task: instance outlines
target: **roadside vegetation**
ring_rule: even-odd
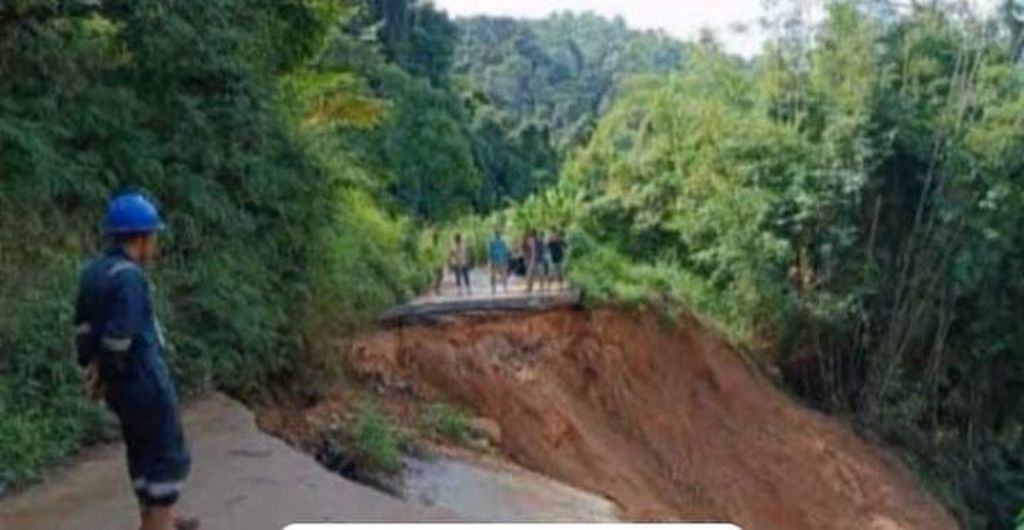
[[[459,409],[446,403],[435,403],[427,406],[423,412],[421,418],[422,427],[427,433],[450,443],[461,445],[468,443],[475,434],[468,417]]]
[[[405,455],[411,452],[415,443],[414,435],[402,430],[398,421],[384,409],[368,403],[354,412],[351,421],[340,423],[320,434],[320,440],[315,452],[316,459],[325,467],[345,477],[394,494],[399,494],[401,489],[401,472],[404,466]]]
[[[395,473],[401,470],[402,462],[402,452],[398,430],[391,418],[374,409],[363,410],[358,416],[354,428],[355,435],[353,444],[354,456],[363,466],[382,473]]]
[[[346,477],[395,494],[399,494],[406,457],[424,457],[427,445],[435,443],[466,446],[483,434],[475,431],[468,417],[460,409],[445,403],[425,403],[413,417],[405,417],[383,403],[377,403],[371,399],[345,415],[347,419],[335,421],[330,428],[321,433],[314,452],[317,459],[324,466]]]
[[[570,210],[576,234],[569,274],[593,301],[629,302],[695,312],[714,321],[741,345],[770,348],[780,361],[786,384],[810,404],[851,419],[862,431],[900,449],[924,482],[949,503],[968,529],[1009,527],[1024,500],[1024,386],[1024,340],[1017,316],[1024,300],[1021,218],[1024,88],[1017,34],[954,11],[919,7],[899,16],[875,11],[871,4],[837,2],[813,34],[807,25],[784,24],[763,54],[749,64],[721,53],[713,41],[704,42],[689,56],[685,70],[665,75],[633,77],[598,124],[588,142],[568,160],[556,194],[577,200]]]

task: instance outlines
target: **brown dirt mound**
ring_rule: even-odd
[[[503,433],[502,450],[518,463],[575,486],[602,494],[622,505],[628,518],[639,520],[731,521],[753,530],[898,529],[944,530],[958,528],[954,518],[918,487],[912,475],[893,458],[868,445],[841,423],[797,404],[754,371],[712,333],[692,319],[671,327],[653,316],[632,316],[609,310],[584,313],[566,310],[530,315],[468,319],[458,322],[383,330],[356,343],[348,354],[348,364],[357,375],[427,400],[451,400],[499,423]]]

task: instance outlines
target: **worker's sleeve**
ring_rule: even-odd
[[[143,325],[145,302],[148,295],[145,282],[141,272],[136,266],[116,267],[110,271],[109,297],[106,326],[100,341],[100,348],[107,359],[114,359],[130,350],[134,338]]]
[[[84,308],[84,289],[80,289],[75,305],[75,310],[73,322],[77,355],[77,361],[81,367],[85,367],[94,360],[96,353],[96,342],[93,329],[91,324],[86,318]]]

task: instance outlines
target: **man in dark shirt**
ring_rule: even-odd
[[[551,262],[550,281],[556,284],[558,289],[564,288],[564,266],[566,254],[566,244],[564,240],[564,233],[560,230],[555,230],[551,236],[547,244]]]
[[[154,314],[148,281],[141,266],[155,259],[157,234],[164,227],[157,210],[141,193],[121,194],[110,201],[103,222],[104,235],[111,241],[109,248],[89,262],[82,271],[74,318],[78,361],[85,370],[87,390],[93,399],[104,399],[119,420],[127,452],[128,473],[140,507],[143,530],[195,529],[199,526],[195,519],[173,519],[172,510],[190,468],[191,458],[186,446],[178,410],[178,398],[162,353],[165,346],[162,332]]]

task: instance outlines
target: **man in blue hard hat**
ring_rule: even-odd
[[[198,520],[174,519],[172,511],[190,467],[191,458],[184,440],[176,392],[163,356],[164,338],[154,313],[148,283],[142,267],[153,262],[156,256],[157,235],[164,227],[156,207],[142,193],[130,192],[116,196],[109,201],[101,227],[109,244],[106,250],[88,263],[82,272],[74,319],[78,361],[85,370],[86,388],[92,399],[103,399],[119,419],[127,453],[128,473],[141,510],[141,530],[193,529],[198,527]]]

